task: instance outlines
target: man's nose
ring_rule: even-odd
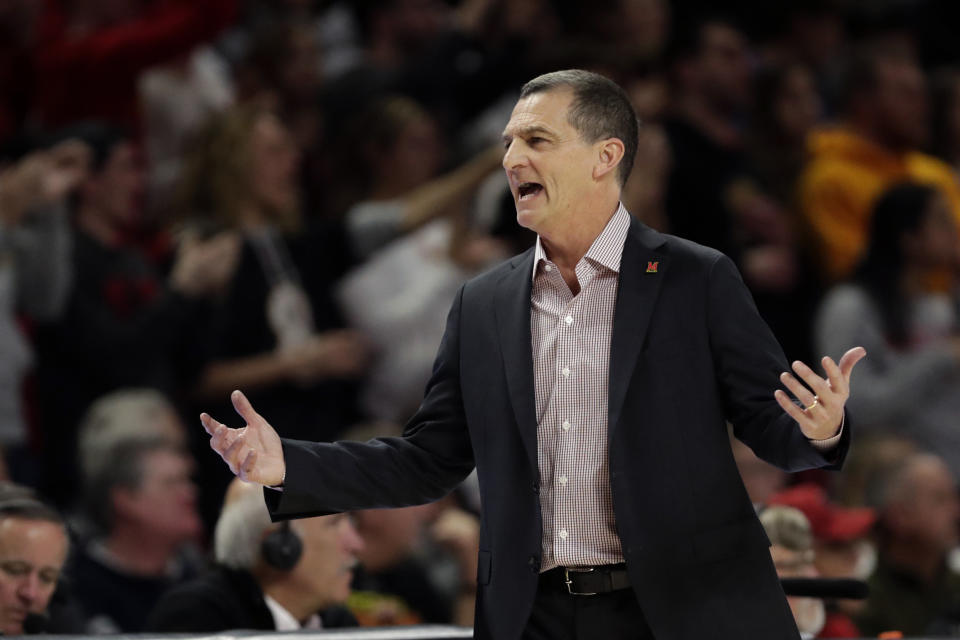
[[[40,585],[39,576],[32,573],[21,579],[16,592],[18,597],[24,604],[31,605],[39,599],[40,593]]]
[[[515,140],[510,143],[505,152],[502,163],[504,169],[508,171],[523,166],[526,162],[526,155],[521,144]]]
[[[344,528],[342,537],[343,547],[352,554],[358,553],[364,549],[365,543],[356,528],[351,519],[348,519]]]

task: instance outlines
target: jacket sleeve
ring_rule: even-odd
[[[758,456],[774,465],[791,472],[820,467],[839,469],[849,445],[851,428],[850,416],[845,416],[840,441],[835,448],[822,452],[812,445],[792,418],[784,412],[774,398],[775,389],[780,388],[779,373],[789,370],[783,351],[769,328],[760,316],[747,289],[733,263],[728,257],[721,255],[714,260],[710,271],[708,289],[708,327],[716,375],[724,403],[725,415],[732,424],[737,437],[748,445]]]
[[[265,490],[265,497],[273,520],[297,518],[358,509],[408,506],[438,500],[456,487],[474,468],[474,459],[466,422],[460,386],[460,341],[459,328],[463,291],[462,287],[449,314],[446,329],[421,406],[406,426],[402,437],[375,439],[366,443],[316,443],[292,440],[283,440],[286,475],[283,491]]]

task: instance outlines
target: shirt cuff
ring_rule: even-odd
[[[826,439],[808,439],[811,445],[821,451],[827,451],[833,448],[838,444],[842,434],[845,417],[841,421],[840,427],[835,435]]]
[[[285,469],[280,483],[276,485],[263,485],[267,488],[273,490],[282,492],[284,487],[286,473]]]

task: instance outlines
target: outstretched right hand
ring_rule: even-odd
[[[224,460],[232,472],[242,480],[268,486],[276,486],[282,484],[285,476],[285,466],[281,442],[277,433],[267,421],[257,413],[242,392],[236,390],[231,395],[231,400],[236,411],[246,421],[246,427],[237,429],[230,428],[216,420],[206,413],[200,414],[201,422],[211,438],[210,445]]]

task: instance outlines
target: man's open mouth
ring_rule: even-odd
[[[523,182],[518,185],[518,196],[521,201],[532,198],[538,195],[543,189],[542,185],[532,182]]]

